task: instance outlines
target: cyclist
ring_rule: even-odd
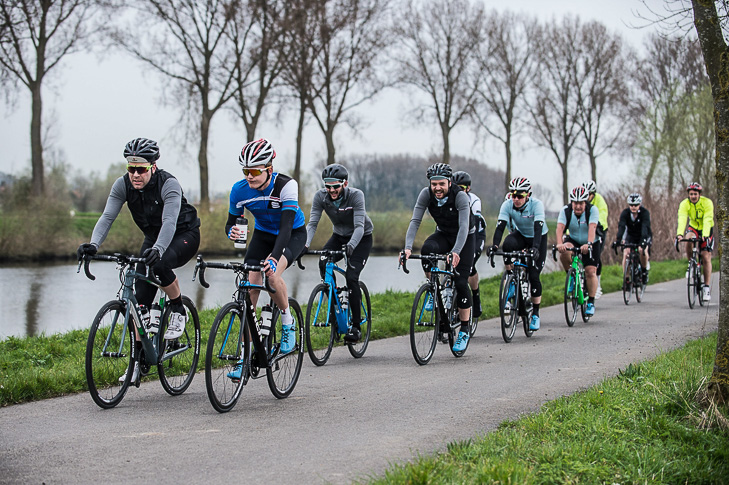
[[[647,284],[648,278],[648,272],[650,268],[649,252],[652,242],[652,234],[650,217],[650,213],[646,208],[641,206],[642,202],[642,198],[640,194],[636,193],[631,193],[627,198],[629,207],[623,210],[620,216],[618,230],[616,238],[612,245],[613,249],[622,241],[634,244],[640,244],[639,251],[643,275],[643,282]],[[624,248],[622,264],[624,270],[630,250],[629,248]]]
[[[479,277],[476,265],[485,246],[486,230],[486,223],[481,213],[481,199],[471,191],[471,175],[464,171],[457,171],[452,174],[452,183],[457,185],[469,195],[471,212],[476,219],[475,244],[475,254],[471,272],[469,276],[468,281],[472,294],[472,315],[475,320],[482,314],[479,287]]]
[[[325,187],[315,193],[307,227],[307,236],[304,252],[308,249],[314,236],[323,210],[329,216],[333,226],[333,233],[323,248],[337,250],[345,247],[348,259],[345,278],[349,289],[349,307],[352,313],[352,327],[343,339],[348,342],[358,342],[361,336],[360,326],[361,320],[361,295],[359,281],[360,274],[365,265],[373,244],[373,224],[365,209],[365,197],[361,190],[348,186],[348,170],[340,164],[331,164],[324,168],[322,177]],[[321,258],[319,266],[323,278],[326,269],[326,258]]]
[[[94,255],[107,236],[125,201],[134,221],[144,234],[144,239],[139,253],[146,263],[137,265],[137,272],[146,273],[146,266],[150,267],[162,284],[162,288],[169,298],[170,309],[169,324],[164,336],[168,340],[173,340],[181,336],[185,328],[186,312],[183,305],[179,282],[173,270],[186,264],[197,252],[200,241],[200,222],[195,207],[188,203],[179,182],[174,176],[158,167],[156,163],[161,156],[157,142],[144,138],[137,138],[126,143],[123,153],[127,163],[127,173],[114,182],[102,214],[94,228],[90,242],[81,244],[77,251],[78,260],[82,260],[85,254]],[[145,309],[151,308],[158,287],[138,279],[135,286],[135,296],[139,305]],[[131,381],[136,382],[139,376],[139,363],[135,362]],[[137,334],[136,341],[137,350],[141,350],[141,343]],[[118,379],[123,382],[127,373]]]
[[[532,264],[528,270],[533,308],[533,314],[529,326],[532,331],[540,330],[540,308],[542,289],[540,274],[544,266],[547,250],[547,236],[548,228],[546,224],[544,205],[540,200],[532,196],[532,185],[528,178],[518,177],[511,180],[509,184],[509,198],[502,203],[498,217],[490,251],[491,254],[498,249],[505,229],[508,225],[510,232],[503,241],[503,251],[510,252],[528,249],[532,257]],[[512,270],[512,265],[505,260],[507,270]],[[503,310],[508,313],[511,309],[507,300],[507,307]]]
[[[714,245],[713,228],[714,224],[713,215],[714,211],[713,202],[708,198],[701,196],[703,188],[699,182],[692,182],[687,187],[688,197],[681,202],[678,209],[678,225],[675,243],[678,250],[678,239],[685,233],[685,238],[692,239],[700,239],[699,245],[704,277],[703,300],[709,302],[711,297],[710,288],[710,281],[712,270],[711,254]],[[686,256],[690,259],[694,244],[689,242],[686,246]]]
[[[246,251],[244,263],[256,265],[264,261],[263,267],[270,285],[275,291],[271,297],[281,313],[282,329],[280,352],[287,353],[294,349],[296,341],[295,320],[289,309],[287,287],[282,275],[287,268],[301,253],[306,241],[305,217],[298,203],[298,184],[294,179],[273,170],[273,163],[276,153],[270,141],[262,138],[248,143],[242,148],[239,159],[245,178],[235,183],[230,192],[229,212],[225,230],[230,239],[235,240],[241,238],[241,232],[236,226],[236,219],[243,216],[246,209],[254,215],[255,223],[253,235]],[[227,376],[234,380],[241,378],[243,363],[239,363]],[[249,282],[259,285],[262,281],[261,273],[251,273]],[[260,290],[250,290],[252,306],[256,305]]]
[[[608,207],[607,203],[602,195],[596,192],[596,183],[592,180],[583,183],[582,186],[586,188],[589,194],[587,202],[596,207],[599,211],[599,219],[597,225],[597,242],[600,246],[598,253],[601,255],[604,244],[606,240],[606,234],[608,230]],[[599,299],[602,294],[601,281],[601,275],[602,265],[601,258],[598,258],[597,271],[598,285],[596,293],[596,299]]]
[[[571,255],[567,252],[567,248],[574,247],[579,247],[581,251],[581,257],[585,271],[588,296],[588,302],[584,313],[589,316],[594,315],[595,311],[594,302],[598,284],[597,271],[597,266],[600,256],[600,246],[597,242],[597,227],[599,216],[599,210],[588,202],[589,193],[582,185],[572,189],[569,195],[570,204],[563,207],[558,217],[556,235],[558,243],[556,247],[560,254],[560,259],[564,269],[568,271],[571,265]],[[569,230],[569,235],[565,235],[565,229]]]
[[[439,254],[450,252],[451,262],[459,274],[453,278],[456,289],[455,301],[457,305],[461,327],[453,349],[457,352],[465,349],[470,335],[469,323],[472,303],[472,296],[468,283],[468,277],[470,273],[475,253],[475,220],[471,214],[469,197],[459,186],[451,183],[452,169],[450,165],[442,163],[435,163],[428,168],[426,174],[430,182],[428,187],[423,188],[417,199],[406,235],[405,248],[403,252],[406,259],[410,257],[414,240],[426,208],[437,224],[436,231],[425,240],[421,250],[422,254]],[[430,269],[433,265],[432,261],[422,260],[422,265],[426,278],[430,277]],[[432,300],[427,303],[432,306]]]

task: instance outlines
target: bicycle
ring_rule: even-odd
[[[132,382],[134,364],[138,361],[140,373],[134,384],[138,388],[142,377],[148,375],[152,366],[156,365],[161,384],[167,393],[174,396],[182,394],[190,385],[197,369],[200,347],[200,324],[196,307],[188,297],[182,295],[182,303],[186,310],[187,322],[183,334],[175,340],[165,340],[163,337],[168,324],[170,309],[163,291],[160,301],[161,313],[159,330],[155,333],[150,332],[151,326],[143,318],[133,290],[135,280],[142,280],[161,288],[161,284],[147,267],[147,274],[138,273],[132,265],[145,262],[143,258],[116,253],[112,255],[85,255],[78,268],[77,274],[83,264],[85,274],[91,281],[96,279],[89,269],[90,260],[116,261],[121,285],[116,298],[103,305],[95,317],[88,335],[85,359],[85,373],[90,395],[98,406],[105,409],[114,407],[120,403]],[[141,342],[141,350],[137,352],[135,343],[135,333]],[[125,379],[118,382],[122,373]]]
[[[305,332],[308,355],[313,363],[318,366],[323,366],[330,357],[335,342],[340,342],[341,336],[346,334],[352,326],[352,312],[348,305],[349,287],[336,287],[336,273],[345,276],[346,270],[336,264],[335,259],[339,256],[344,256],[344,268],[348,267],[346,251],[326,250],[309,250],[306,254],[319,255],[326,258],[326,268],[323,280],[313,289],[308,301]],[[355,358],[362,358],[367,348],[371,332],[371,302],[369,292],[365,284],[360,280],[362,325],[360,341],[346,343],[351,355]],[[305,269],[299,259],[298,264],[301,269]]]
[[[704,285],[703,266],[701,260],[699,246],[700,241],[696,239],[689,239],[681,238],[676,241],[676,249],[678,252],[678,243],[693,243],[691,259],[689,259],[688,266],[687,292],[689,308],[693,309],[695,305],[697,298],[700,306],[704,305],[702,289]]]
[[[470,339],[466,344],[466,348],[460,351],[453,350],[461,325],[458,313],[458,307],[454,305],[455,289],[453,277],[459,275],[450,262],[450,254],[440,254],[417,255],[412,254],[409,259],[421,259],[433,261],[433,265],[430,269],[430,276],[429,281],[423,284],[418,290],[415,297],[411,313],[410,326],[410,341],[412,354],[416,362],[421,365],[426,365],[431,359],[434,353],[437,342],[448,343],[452,353],[456,358],[465,355]],[[398,269],[402,267],[403,271],[408,275],[407,262],[404,253],[400,253]],[[445,269],[440,269],[436,261],[446,261]],[[469,330],[471,325],[472,317],[469,322]]]
[[[534,332],[529,326],[532,315],[531,288],[527,272],[531,261],[531,255],[525,251],[506,252],[497,250],[489,253],[490,266],[495,267],[494,256],[501,256],[513,259],[514,269],[503,272],[499,290],[499,306],[502,336],[506,344],[510,342],[515,334],[518,317],[522,319],[524,332],[527,337],[531,337]]]
[[[232,301],[222,306],[212,324],[205,354],[205,375],[207,395],[214,409],[221,413],[229,411],[235,406],[242,390],[250,378],[261,378],[260,369],[265,368],[269,388],[275,397],[281,399],[288,397],[296,386],[302,367],[303,318],[300,306],[294,298],[289,298],[289,306],[298,323],[296,344],[290,353],[281,354],[279,337],[282,331],[279,311],[271,299],[268,305],[271,309],[271,320],[258,319],[250,298],[250,290],[256,289],[276,293],[270,286],[262,265],[251,265],[237,262],[225,263],[205,262],[202,255],[198,255],[192,281],[199,275],[200,284],[206,288],[210,288],[204,276],[207,268],[231,270],[235,272],[235,291]],[[250,271],[263,273],[263,284],[254,284],[249,281]],[[235,371],[240,366],[239,376]]]
[[[616,245],[614,249],[617,256],[617,247],[628,248],[630,250],[623,273],[622,289],[624,302],[627,306],[634,291],[635,297],[637,302],[641,304],[647,282],[643,278],[643,269],[640,260],[640,254],[638,250],[640,245],[635,243],[621,242]]]
[[[567,326],[572,327],[576,321],[577,309],[579,307],[583,322],[587,323],[590,319],[590,315],[586,315],[587,297],[587,293],[585,273],[584,267],[580,255],[581,251],[579,247],[565,247],[566,250],[572,253],[571,264],[566,274],[564,294],[564,309]],[[556,253],[557,249],[554,244],[552,247],[552,254],[554,261],[558,260]],[[592,250],[590,247],[590,254]]]

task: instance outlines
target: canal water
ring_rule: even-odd
[[[92,261],[91,271],[96,277],[95,281],[87,280],[82,271],[77,275],[77,263],[46,263],[15,265],[4,265],[0,267],[0,308],[2,312],[0,323],[0,341],[6,337],[61,333],[73,329],[88,328],[101,305],[115,297],[120,286],[115,263]],[[397,255],[370,257],[361,277],[372,294],[388,290],[415,291],[425,280],[418,260],[408,264],[409,274],[397,269]],[[176,271],[184,293],[193,299],[198,309],[215,308],[231,300],[235,289],[233,272],[210,269],[206,271],[206,279],[210,284],[210,289],[205,289],[197,282],[191,282],[195,259]],[[317,257],[304,257],[305,272],[295,267],[289,268],[284,275],[291,296],[305,303],[314,286],[320,282]],[[499,263],[492,269],[485,258],[481,258],[477,265],[480,277],[487,277],[501,273],[503,266]],[[227,262],[231,259],[212,258],[211,261]],[[555,264],[548,258],[547,272]]]

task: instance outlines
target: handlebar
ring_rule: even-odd
[[[446,261],[446,271],[452,272],[455,276],[459,276],[458,272],[452,265],[452,261],[451,257],[453,253],[449,253],[445,254],[425,254],[423,255],[411,254],[408,259],[413,259],[442,261]],[[408,258],[405,258],[405,253],[401,250],[399,257],[398,269],[402,268],[405,273],[408,274],[411,272],[407,269],[407,262]]]
[[[579,247],[572,246],[570,247],[565,247],[565,250],[576,254],[581,252],[581,246]],[[556,245],[552,245],[552,252],[553,260],[557,262],[557,255],[556,257],[557,249]],[[588,244],[588,248],[589,246],[588,252],[591,258],[592,256],[592,244]]]
[[[118,264],[122,265],[122,268],[132,264],[141,263],[145,263],[145,258],[121,254],[122,253],[115,253],[111,255],[98,254],[94,255],[85,254],[78,264],[77,273],[79,273],[83,263],[84,272],[87,278],[93,281],[97,278],[90,271],[90,264],[91,260],[108,261],[116,262]],[[159,287],[163,284],[159,281],[151,270],[151,266],[146,266],[146,271],[145,278],[151,283]]]
[[[677,252],[679,252],[679,248],[678,247],[679,243],[700,243],[702,239],[698,238],[689,238],[679,237],[681,238],[676,238],[675,247]]]
[[[251,265],[244,263],[233,262],[227,263],[205,262],[202,255],[198,254],[192,280],[195,281],[199,271],[200,283],[205,289],[210,287],[209,283],[205,280],[205,268],[233,270],[238,273],[246,272],[247,273],[251,271],[256,272],[261,272],[263,277],[264,288],[271,294],[276,293],[276,290],[271,287],[267,276],[263,268],[265,261],[261,261],[260,265]]]
[[[489,261],[492,267],[495,267],[494,258],[496,256],[501,256],[510,258],[514,258],[518,260],[522,260],[529,261],[532,259],[532,255],[526,250],[513,251],[509,252],[505,252],[497,249],[497,250],[488,252]]]

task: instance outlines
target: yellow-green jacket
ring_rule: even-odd
[[[681,237],[686,229],[687,222],[692,227],[701,233],[702,237],[709,237],[714,224],[713,215],[714,211],[713,202],[705,197],[701,196],[696,204],[692,204],[688,198],[684,199],[680,204],[678,210],[678,220],[677,235]]]

